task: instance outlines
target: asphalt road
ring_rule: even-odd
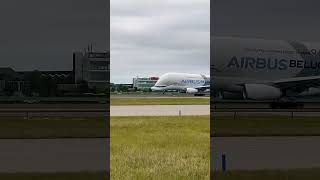
[[[128,106],[111,106],[110,109],[111,116],[179,116],[179,114],[184,115],[209,115],[210,113],[210,105],[132,105]]]
[[[211,168],[217,170],[221,170],[221,161],[222,153],[226,155],[227,170],[246,170],[269,169],[286,169],[309,168],[320,168],[320,137],[310,136],[312,137],[217,137],[211,138],[211,155]]]
[[[105,138],[97,139],[91,139],[86,139],[0,139],[0,172],[66,172],[89,171],[106,171],[109,167],[107,159],[109,157],[109,153],[107,150],[107,145],[110,140]]]
[[[306,112],[307,110],[305,111],[297,112],[294,110],[287,109],[286,112],[257,112],[254,110],[247,109],[251,111],[245,112],[237,110],[233,110],[233,112],[213,112],[213,117],[223,117],[227,116],[231,117],[231,116],[236,118],[241,119],[241,117],[272,117],[281,116],[290,118],[299,117],[320,117],[320,108],[318,112]]]
[[[268,102],[251,102],[253,101],[248,102],[234,101],[235,102],[229,101],[225,102],[220,102],[216,103],[210,102],[213,104],[210,107],[211,114],[214,116],[235,116],[239,117],[254,116],[282,116],[297,117],[302,116],[319,117],[320,115],[320,103],[318,102],[306,102],[303,107],[279,108],[271,109]]]
[[[109,116],[109,104],[101,104],[95,103],[97,104],[0,104],[0,120],[6,117],[62,117],[104,117]]]
[[[239,101],[241,100],[235,101],[230,101],[232,100],[226,101],[221,101],[215,102],[215,101],[211,99],[211,104],[212,104],[211,108],[213,109],[217,108],[218,109],[269,109],[270,107],[271,102],[270,102],[264,101],[266,102],[260,101]],[[305,101],[297,103],[299,105],[303,105],[304,108],[309,109],[316,108],[320,108],[320,100],[314,101],[308,100],[310,101]]]
[[[159,97],[168,98],[174,98],[181,97],[185,98],[188,97],[193,98],[210,97],[210,93],[205,94],[205,96],[194,96],[194,94],[183,93],[171,92],[166,92],[165,94],[157,92],[145,92],[141,93],[136,92],[132,93],[124,93],[120,94],[112,93],[110,95],[111,98],[149,98],[147,97],[154,98],[161,98]]]
[[[76,104],[70,103],[64,103],[46,104],[41,103],[43,104],[38,103],[32,104],[27,104],[14,103],[10,104],[0,104],[0,109],[6,110],[7,109],[48,109],[105,109],[109,106],[108,104],[90,103],[74,103]]]

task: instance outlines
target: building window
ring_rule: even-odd
[[[106,70],[110,69],[108,67],[108,62],[106,61],[91,61],[90,64],[90,69],[93,70]]]
[[[109,73],[107,72],[91,72],[90,75],[90,80],[93,81],[105,81],[109,80]]]

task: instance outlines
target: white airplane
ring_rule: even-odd
[[[290,101],[299,97],[318,95],[320,94],[320,43],[313,43],[279,40],[248,39],[229,37],[213,37],[211,44],[212,51],[211,56],[211,76],[213,76],[212,86],[212,90],[215,94],[220,95],[226,99],[237,99],[266,100],[279,101],[286,99]]]
[[[210,76],[209,76],[198,74],[178,73],[167,73],[163,75],[162,75],[156,83],[151,89],[153,91],[163,92],[163,93],[167,91],[176,91],[194,94],[197,95],[205,95],[202,93],[207,92],[209,92],[210,88]]]

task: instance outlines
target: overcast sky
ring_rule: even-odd
[[[91,42],[96,50],[104,51],[108,48],[109,34],[107,26],[109,17],[108,12],[108,1],[104,0],[0,0],[0,20],[1,24],[0,33],[0,67],[12,67],[16,70],[32,70],[36,69],[43,70],[72,70],[72,52],[80,50],[86,47]]]
[[[319,8],[320,6],[320,1],[312,0],[257,0],[214,0],[211,4],[212,8],[211,11],[212,15],[211,22],[212,30],[211,34],[217,36],[225,36],[248,37],[268,39],[289,40],[312,41],[320,41],[320,22],[319,24],[320,14]]]
[[[115,0],[111,0],[111,82],[120,83],[131,83],[133,77],[140,76],[138,77],[159,76],[167,72],[179,72],[209,74],[210,70],[210,1],[208,0]]]

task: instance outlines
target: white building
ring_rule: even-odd
[[[157,81],[160,78],[156,77],[151,77],[143,78],[135,77],[137,78],[133,78],[133,88],[134,88],[138,90],[142,90],[149,89],[153,86],[154,86]]]

